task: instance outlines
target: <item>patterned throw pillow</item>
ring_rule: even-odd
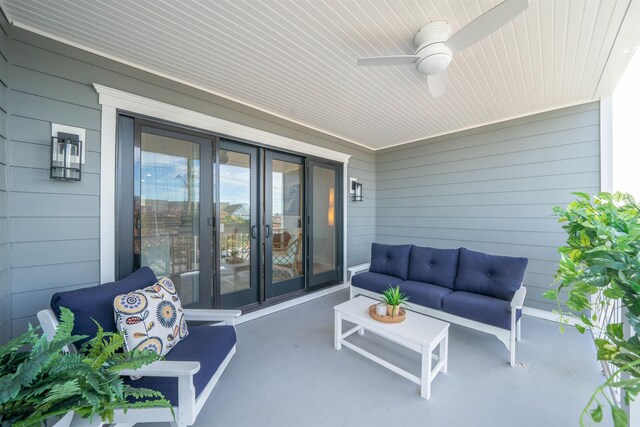
[[[161,355],[167,354],[177,343],[188,335],[187,325],[181,303],[173,283],[169,278],[165,277],[152,286],[129,293],[116,296],[114,300],[114,312],[117,329],[123,333],[125,340],[125,347],[127,351],[137,350],[152,350]]]

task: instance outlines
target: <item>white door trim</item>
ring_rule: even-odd
[[[347,165],[351,156],[347,154],[232,122],[180,107],[94,83],[94,87],[99,96],[98,102],[102,105],[101,138],[100,231],[100,281],[103,283],[115,280],[116,249],[115,244],[115,208],[116,140],[117,110],[127,111],[231,137],[258,143],[274,148],[303,154],[342,163],[344,170],[344,181],[347,181]],[[347,250],[347,233],[346,224],[349,191],[344,191],[343,203],[344,209],[344,243],[343,262],[346,280]]]

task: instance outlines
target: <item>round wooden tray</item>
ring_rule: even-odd
[[[405,309],[401,308],[399,310],[399,315],[394,317],[385,315],[381,316],[377,315],[376,310],[376,306],[379,304],[374,304],[369,307],[369,313],[372,318],[378,321],[385,323],[400,323],[406,319],[406,313]]]

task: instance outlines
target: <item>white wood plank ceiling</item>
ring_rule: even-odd
[[[457,54],[449,68],[449,85],[446,95],[433,100],[424,79],[412,65],[389,67],[357,67],[358,57],[414,53],[413,34],[426,23],[442,19],[450,23],[454,32],[502,1],[498,0],[416,0],[404,1],[356,0],[182,1],[96,0],[6,0],[1,5],[14,24],[223,96],[373,149],[378,149],[514,117],[599,98],[598,87],[613,49],[619,29],[628,18],[630,0],[584,0],[572,1],[532,0],[528,10],[490,37]]]

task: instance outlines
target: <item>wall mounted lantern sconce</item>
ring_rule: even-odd
[[[356,178],[351,178],[351,191],[350,191],[353,195],[353,201],[363,201],[363,187],[362,183],[358,182]]]
[[[58,132],[57,136],[52,136],[50,176],[51,179],[69,181],[81,181],[82,147],[82,142],[78,134],[71,134],[62,132]]]

